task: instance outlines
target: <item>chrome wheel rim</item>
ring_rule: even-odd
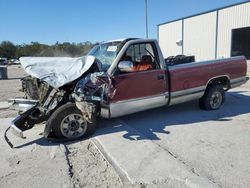
[[[66,137],[67,138],[77,138],[83,136],[86,132],[87,128],[87,124],[86,120],[84,120],[83,116],[79,114],[70,114],[64,118],[61,123],[60,126],[61,131],[62,135]]]
[[[210,100],[210,104],[212,108],[213,109],[217,109],[221,106],[222,100],[222,94],[219,92],[214,92],[211,97]]]

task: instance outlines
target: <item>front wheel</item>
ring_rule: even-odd
[[[58,108],[51,116],[48,121],[47,124],[48,127],[52,127],[52,129],[54,132],[56,137],[59,138],[74,139],[79,138],[86,137],[94,133],[96,124],[95,117],[92,118],[91,122],[87,121],[83,116],[80,110],[78,109],[74,103],[67,103]]]
[[[199,101],[199,105],[201,109],[208,110],[216,110],[218,109],[224,104],[225,100],[225,92],[222,85],[213,85],[208,87],[204,95]]]

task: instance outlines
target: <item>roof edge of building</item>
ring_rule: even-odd
[[[250,3],[250,0],[246,0],[248,1],[245,1],[229,5],[214,9],[208,11],[202,12],[192,15],[180,18],[165,22],[158,24],[157,27],[159,27],[159,26],[171,23],[178,21],[179,21],[193,17],[198,16],[205,14],[211,13],[217,11],[221,10],[235,6],[247,3]]]

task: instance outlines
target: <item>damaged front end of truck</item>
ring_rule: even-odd
[[[28,57],[20,58],[21,65],[25,71],[29,75],[21,80],[22,84],[22,90],[26,95],[22,98],[9,99],[9,107],[19,111],[19,115],[12,121],[9,129],[17,136],[24,138],[23,132],[32,128],[35,124],[39,124],[45,122],[44,137],[48,138],[52,137],[70,140],[91,135],[95,130],[96,118],[99,117],[109,118],[109,104],[108,100],[114,91],[112,79],[108,74],[108,69],[112,64],[120,50],[127,40],[119,40],[102,43],[94,47],[86,56],[78,58],[56,57],[57,58],[49,57]]]
[[[20,98],[10,99],[8,102],[11,109],[18,110],[19,114],[11,123],[11,129],[12,133],[19,137],[24,138],[23,131],[30,129],[36,124],[40,123],[44,121],[47,121],[52,112],[61,104],[70,100],[65,89],[64,88],[56,89],[43,82],[39,83],[39,80],[30,76],[29,76],[22,80],[22,83],[26,85],[26,88],[22,87],[25,94],[25,98]]]
[[[57,119],[54,114],[61,115],[56,112],[64,106],[70,104],[74,106],[73,111],[76,110],[77,112],[71,116],[68,116],[70,123],[68,123],[68,130],[65,128],[65,135],[62,129],[60,134],[56,133],[56,137],[69,139],[76,138],[83,136],[82,132],[77,132],[77,130],[84,130],[80,126],[81,121],[87,124],[92,124],[92,129],[89,133],[94,131],[93,126],[95,119],[99,112],[100,103],[105,103],[107,90],[109,86],[109,79],[105,72],[102,72],[100,63],[93,57],[89,67],[81,76],[80,76],[72,81],[66,83],[57,85],[54,83],[46,81],[33,76],[28,76],[22,79],[22,89],[25,94],[24,98],[9,99],[9,107],[19,111],[19,115],[11,122],[10,129],[12,133],[21,138],[25,138],[23,132],[32,128],[36,124],[46,122],[44,133],[44,137],[48,138],[54,135],[55,137],[54,131],[58,131],[58,127],[54,127],[55,121],[50,119]],[[81,120],[77,119],[81,116]],[[56,77],[55,74],[53,80]],[[50,86],[54,84],[54,87]],[[62,110],[62,116],[64,113]],[[88,131],[85,127],[86,131]]]

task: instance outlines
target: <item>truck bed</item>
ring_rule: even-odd
[[[245,83],[246,81],[246,74],[247,66],[245,57],[241,56],[237,56],[239,57],[234,57],[230,58],[214,60],[210,61],[196,62],[191,63],[168,66],[170,80],[171,84],[170,89],[171,96],[173,99],[171,104],[176,103],[184,102],[194,98],[194,99],[202,97],[208,84],[210,80],[220,77],[224,77],[225,79],[230,81],[229,85],[227,89],[235,87]]]

